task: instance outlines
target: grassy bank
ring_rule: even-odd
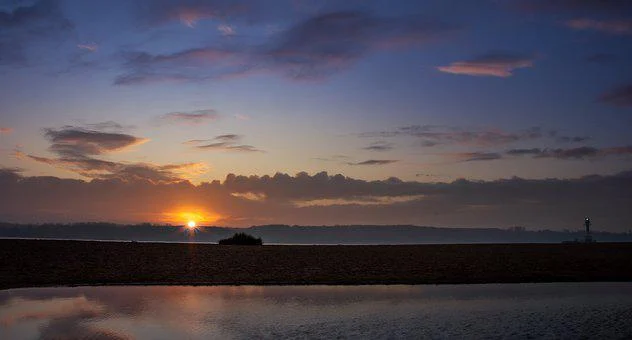
[[[297,246],[281,245],[259,246],[221,246],[217,245],[36,240],[0,240],[0,288],[39,286],[108,284],[417,284],[472,283],[550,282],[563,281],[632,281],[632,243],[569,244],[419,245],[367,246]]]

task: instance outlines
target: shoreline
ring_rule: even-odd
[[[478,286],[487,285],[513,285],[532,284],[536,285],[543,284],[571,284],[575,283],[579,284],[586,283],[632,283],[632,280],[623,280],[619,281],[547,281],[525,282],[493,282],[471,283],[467,282],[453,283],[399,283],[395,282],[387,283],[374,283],[368,282],[360,283],[356,282],[350,283],[281,283],[270,282],[258,284],[250,283],[235,283],[227,282],[223,283],[211,282],[146,282],[90,283],[56,284],[47,285],[6,287],[0,288],[0,292],[3,291],[21,289],[35,289],[40,288],[44,289],[59,288],[110,287],[151,287],[162,286],[167,287],[171,286],[184,287],[246,287],[250,286],[255,287],[292,287],[315,286],[330,286],[334,287],[357,286],[453,286],[474,285]]]
[[[252,285],[410,285],[581,282],[632,282],[632,243],[558,244],[530,244],[374,245],[296,245],[222,246],[213,244],[88,241],[33,240],[1,239],[0,244],[0,289],[43,287],[59,287],[127,285],[185,285],[189,286]]]

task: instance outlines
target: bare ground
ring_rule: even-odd
[[[296,246],[286,245],[250,246],[225,246],[202,244],[107,242],[42,240],[0,240],[0,289],[37,286],[130,284],[176,284],[199,285],[250,284],[256,285],[281,284],[431,284],[602,281],[632,281],[632,243],[562,244],[506,244],[440,245]]]

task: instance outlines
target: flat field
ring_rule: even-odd
[[[199,285],[340,284],[347,285],[370,284],[434,284],[602,281],[632,281],[632,243],[561,244],[483,244],[461,245],[359,245],[308,246],[300,245],[227,246],[204,244],[151,243],[38,240],[6,240],[0,240],[0,289],[37,286],[132,284],[176,284]]]

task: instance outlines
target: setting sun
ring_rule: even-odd
[[[196,206],[179,206],[172,209],[174,210],[162,213],[162,217],[161,220],[172,225],[183,226],[187,228],[192,229],[211,224],[219,220],[221,216],[204,208]]]

